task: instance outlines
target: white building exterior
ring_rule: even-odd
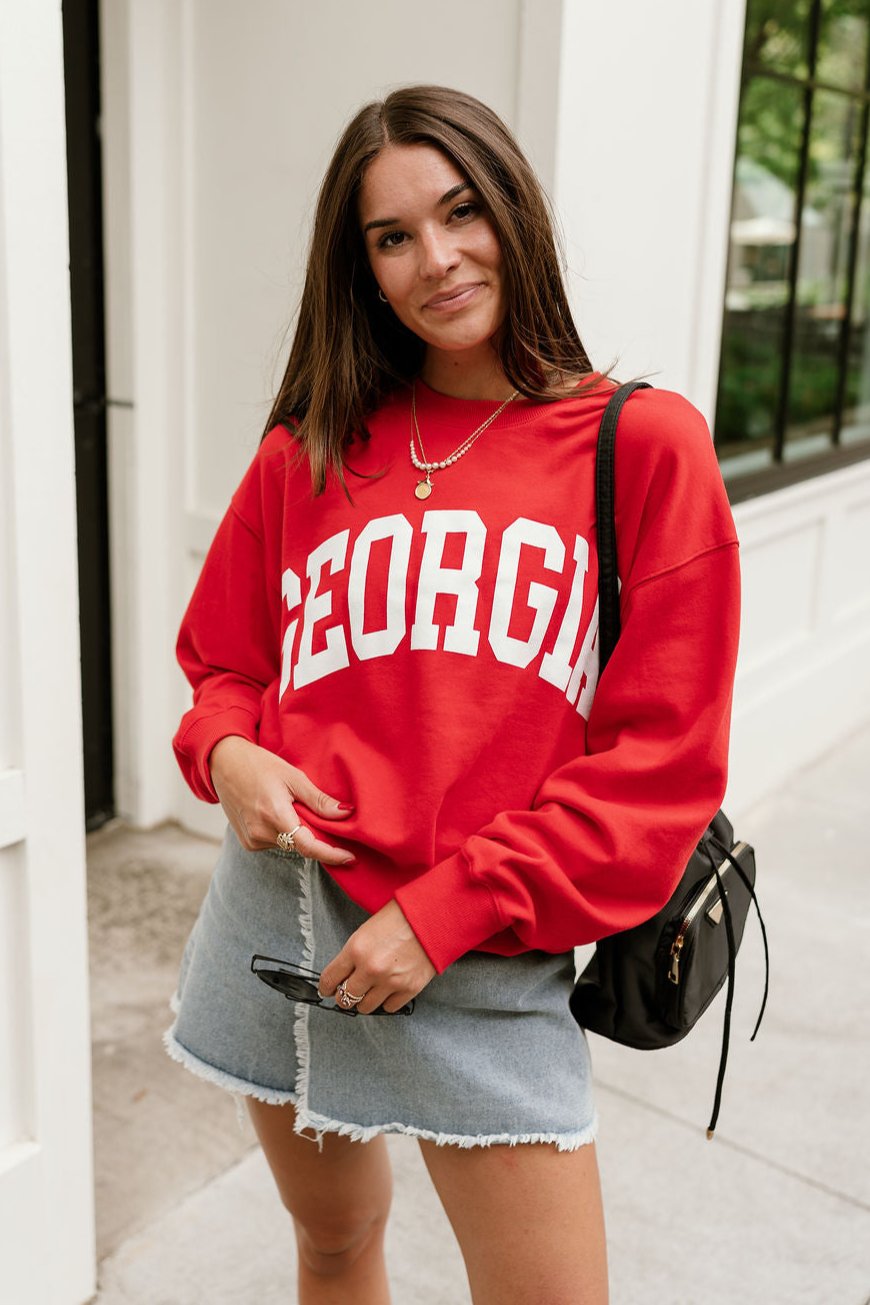
[[[178,623],[218,520],[255,449],[282,366],[318,181],[337,134],[355,106],[400,83],[430,80],[469,89],[506,117],[532,158],[561,215],[580,330],[595,362],[685,393],[712,422],[716,395],[743,29],[740,0],[615,0],[445,0],[435,9],[387,0],[359,6],[331,0],[102,0],[103,117],[114,674],[118,812],[138,826],[176,817],[192,830],[218,833],[221,812],[193,800],[175,767],[169,744],[190,692],[173,659]],[[0,911],[0,1297],[12,1305],[73,1305],[87,1298],[92,1280],[80,708],[76,691],[77,629],[60,9],[46,0],[0,0]],[[733,732],[731,812],[738,812],[870,715],[870,460],[737,506],[746,595]],[[63,994],[51,987],[52,966],[64,963]]]

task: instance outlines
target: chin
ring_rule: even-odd
[[[460,352],[476,349],[493,341],[498,331],[498,324],[489,322],[476,328],[468,326],[461,330],[441,333],[436,337],[432,336],[426,339],[426,343],[446,352]]]

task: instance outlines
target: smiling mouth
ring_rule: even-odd
[[[483,283],[473,283],[457,287],[453,290],[434,297],[424,304],[424,308],[437,311],[443,311],[458,308],[469,302],[482,287]]]

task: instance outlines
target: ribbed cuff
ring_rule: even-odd
[[[219,799],[212,783],[208,762],[211,751],[222,738],[232,735],[238,735],[254,743],[258,740],[257,721],[253,714],[244,708],[233,707],[217,713],[195,720],[180,739],[172,741],[175,755],[186,781],[197,798],[212,803],[218,803]]]
[[[394,896],[418,939],[438,972],[442,972],[454,961],[504,928],[498,905],[489,886],[473,874],[464,855],[460,851],[396,890]]]

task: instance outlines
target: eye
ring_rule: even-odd
[[[401,244],[405,239],[405,233],[398,231],[391,231],[380,238],[377,243],[378,249],[394,249],[399,248]]]
[[[480,211],[480,204],[473,201],[463,201],[453,209],[451,216],[461,221],[466,220],[477,215]]]

